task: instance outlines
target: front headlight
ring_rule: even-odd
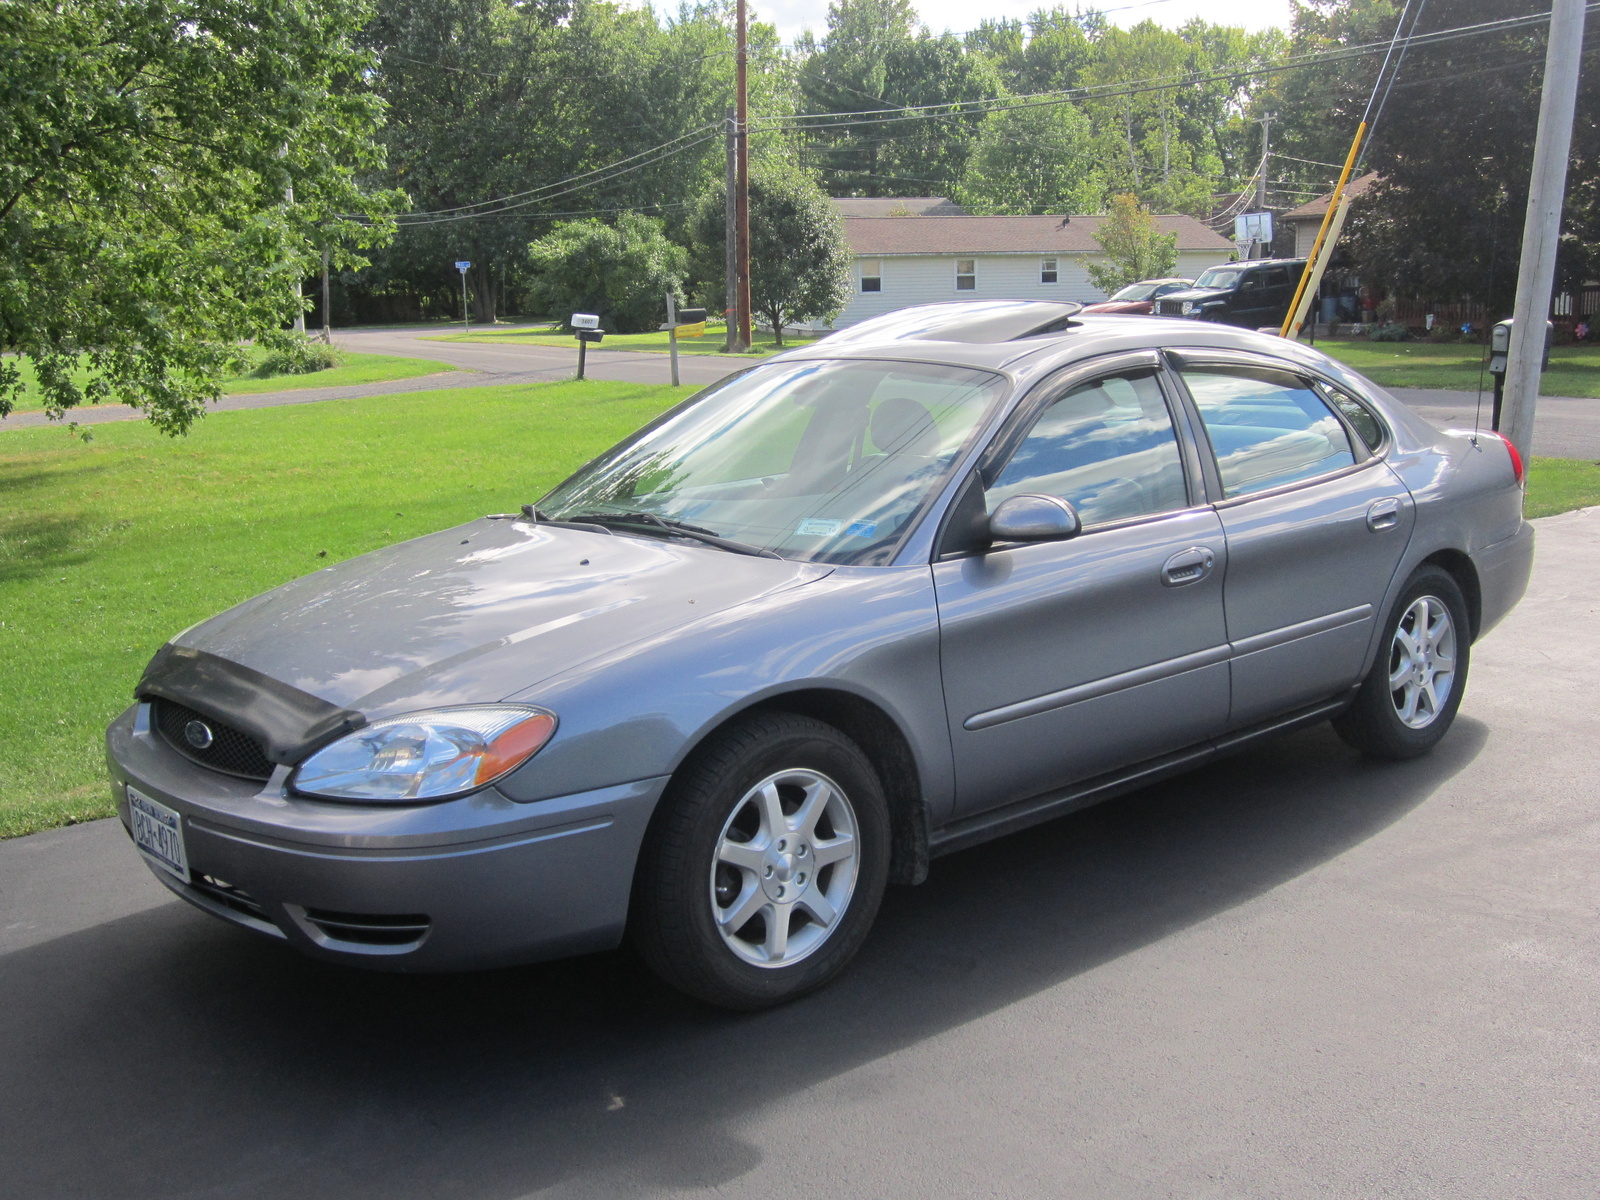
[[[429,710],[380,720],[326,746],[303,761],[290,780],[293,790],[304,794],[335,799],[398,802],[444,800],[477,791],[513,771],[545,745],[556,730],[556,716],[545,710],[523,705],[491,704]]]

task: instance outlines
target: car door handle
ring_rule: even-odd
[[[1192,547],[1171,556],[1165,563],[1161,571],[1161,583],[1170,588],[1196,583],[1210,573],[1215,561],[1215,555],[1210,549],[1203,547]]]
[[[1385,498],[1373,502],[1367,509],[1366,522],[1369,529],[1376,532],[1395,527],[1399,521],[1400,500],[1393,498]]]

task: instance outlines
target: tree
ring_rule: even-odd
[[[1066,214],[1098,211],[1103,205],[1104,189],[1097,163],[1095,139],[1089,121],[1074,106],[1060,102],[999,110],[985,119],[955,197],[973,213],[1025,215]]]
[[[1137,197],[1127,194],[1114,197],[1111,212],[1095,232],[1095,237],[1105,251],[1109,263],[1085,262],[1086,269],[1095,286],[1109,295],[1132,283],[1145,279],[1169,277],[1176,268],[1176,233],[1161,233],[1155,220],[1139,203]]]
[[[666,238],[660,220],[625,211],[610,225],[595,219],[564,222],[528,247],[528,260],[534,275],[530,288],[530,301],[546,314],[564,319],[572,311],[591,311],[600,315],[605,329],[624,333],[652,331],[665,319],[665,294],[669,291],[680,297],[687,264],[686,251]]]
[[[363,195],[356,174],[380,163],[373,139],[382,108],[362,82],[371,60],[352,43],[368,12],[361,0],[279,0],[267,5],[215,0],[59,0],[0,7],[0,47],[7,65],[0,82],[0,352],[24,356],[35,366],[46,411],[57,418],[79,404],[116,398],[140,408],[166,433],[183,432],[217,394],[221,375],[239,362],[239,341],[279,327],[300,309],[299,282],[319,266],[323,240],[331,241],[342,264],[386,234],[386,212],[400,197]],[[10,411],[23,386],[16,362],[0,362],[0,416]],[[81,362],[89,375],[84,387],[73,381]]]
[[[837,210],[811,177],[781,162],[753,162],[750,181],[751,307],[773,330],[776,343],[781,346],[783,328],[807,320],[832,318],[849,298],[851,257]],[[713,187],[697,204],[691,226],[695,270],[710,307],[725,308],[724,251],[725,192]]]

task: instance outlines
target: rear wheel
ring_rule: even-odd
[[[848,737],[823,722],[791,713],[753,715],[719,735],[675,779],[647,834],[636,882],[632,923],[635,942],[648,964],[673,986],[723,1008],[756,1009],[787,1001],[826,983],[854,957],[875,918],[887,879],[890,825],[882,787],[868,759]]]
[[[1444,736],[1453,721],[1464,692],[1469,661],[1468,620],[1464,598],[1453,577],[1438,567],[1422,567],[1411,577],[1388,617],[1382,649],[1350,708],[1333,722],[1336,730],[1348,744],[1376,757],[1402,761],[1426,753]]]

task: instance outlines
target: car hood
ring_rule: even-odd
[[[283,585],[191,628],[172,640],[175,646],[208,653],[370,718],[431,705],[497,701],[608,650],[685,626],[737,605],[827,576],[832,567],[736,554],[694,544],[541,525],[519,520],[483,520],[361,556]]]
[[[1162,302],[1177,301],[1207,301],[1224,298],[1232,294],[1233,289],[1201,289],[1195,288],[1168,293],[1161,297]]]

